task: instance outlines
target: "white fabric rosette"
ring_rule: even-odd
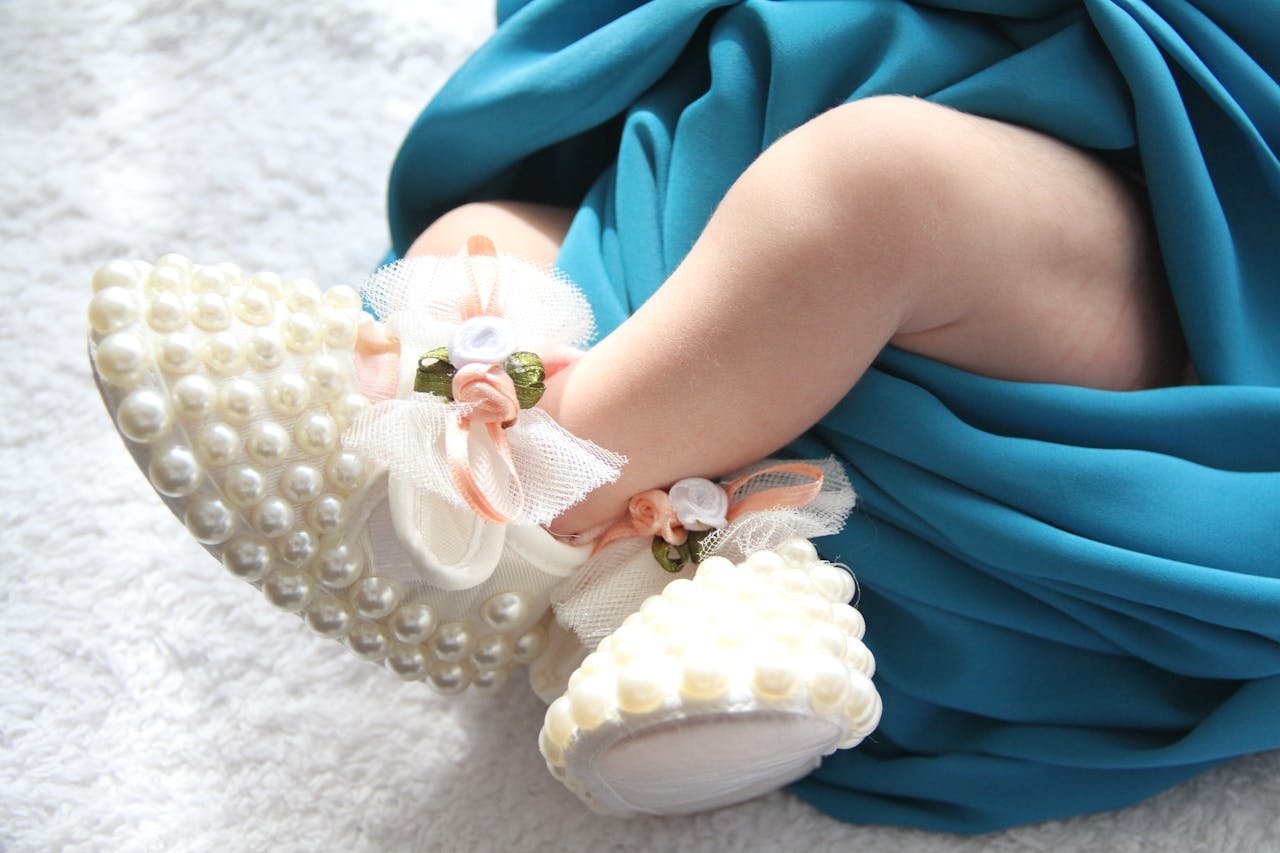
[[[546,524],[603,484],[614,481],[626,459],[570,434],[541,409],[517,406],[505,360],[515,352],[536,353],[550,370],[571,360],[592,336],[594,324],[586,298],[561,274],[522,259],[496,253],[487,238],[473,238],[458,256],[405,259],[378,270],[362,288],[362,297],[383,322],[387,338],[400,344],[395,397],[374,403],[344,433],[344,444],[382,462],[388,469],[390,510],[397,534],[429,581],[448,589],[468,588],[484,580],[494,570],[506,524]],[[455,399],[413,390],[420,357],[443,347],[456,374],[451,381]]]
[[[755,552],[773,548],[794,537],[809,539],[840,532],[857,498],[840,462],[831,458],[799,462],[768,459],[714,483],[696,478],[677,483],[666,493],[645,493],[632,501],[631,518],[601,538],[602,545],[584,567],[552,591],[552,602],[558,622],[576,635],[588,651],[613,631],[650,596],[657,594],[674,579],[693,576],[697,562],[718,554],[738,564]],[[672,545],[665,568],[655,555],[672,541],[683,542],[680,550]],[[679,565],[679,551],[694,558]]]

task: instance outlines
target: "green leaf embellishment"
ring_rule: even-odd
[[[422,355],[419,360],[414,382],[414,391],[434,394],[452,402],[452,384],[456,369],[448,360],[448,349],[440,346]]]
[[[513,383],[520,408],[525,409],[533,407],[539,400],[545,391],[545,369],[542,361],[537,354],[525,351],[517,351],[506,359],[504,367]]]
[[[671,573],[679,573],[689,564],[697,564],[703,559],[702,544],[711,531],[689,531],[686,543],[673,547],[660,536],[655,536],[652,545],[652,554],[664,571]]]
[[[684,555],[679,553],[679,549],[675,549],[671,546],[660,536],[654,536],[652,546],[652,553],[655,559],[665,572],[674,573],[680,572],[684,566]],[[673,550],[677,553],[672,555]]]

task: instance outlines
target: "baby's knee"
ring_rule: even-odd
[[[961,187],[960,166],[947,138],[952,110],[912,98],[884,96],[852,102],[823,113],[780,139],[759,158],[737,192],[749,193],[745,207],[778,218],[779,239],[798,256],[813,258],[815,262],[858,270],[887,283],[901,283],[911,278],[913,265],[921,265],[920,240],[940,230],[942,217],[952,216]]]

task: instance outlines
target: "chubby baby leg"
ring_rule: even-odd
[[[888,342],[994,378],[1127,389],[1174,383],[1182,371],[1183,347],[1144,210],[1126,182],[1081,152],[1033,132],[907,98],[875,98],[842,106],[809,122],[773,145],[734,184],[680,268],[638,312],[550,386],[544,403],[568,429],[631,457],[621,479],[568,512],[557,524],[560,532],[587,530],[621,512],[629,495],[691,475],[716,476],[768,455],[815,423],[844,395]]]

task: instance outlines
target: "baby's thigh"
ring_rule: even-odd
[[[902,146],[877,146],[878,151],[902,150],[911,161],[888,165],[892,173],[927,187],[907,189],[907,197],[920,199],[916,213],[898,236],[900,250],[914,255],[908,267],[918,275],[914,310],[890,343],[973,371],[1002,378],[1123,389],[1177,383],[1186,356],[1142,189],[1088,153],[1035,131],[915,100],[892,98],[846,104],[847,119],[881,121],[885,133],[902,135]]]

